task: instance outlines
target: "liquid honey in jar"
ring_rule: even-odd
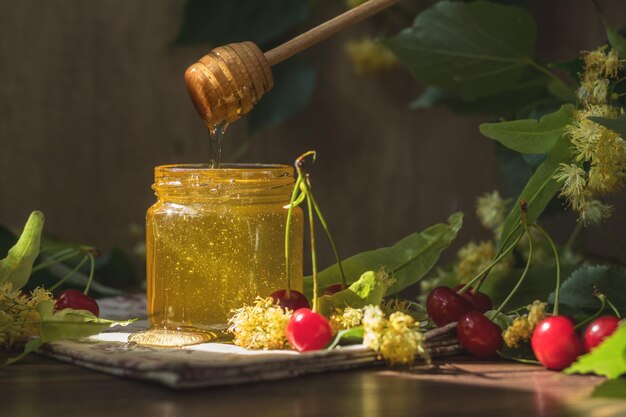
[[[294,184],[293,167],[278,165],[226,165],[213,169],[205,165],[167,165],[156,167],[154,189],[158,201],[148,210],[146,221],[147,293],[147,306],[151,330],[131,336],[131,340],[144,345],[177,346],[208,341],[223,330],[232,310],[251,303],[257,295],[264,297],[279,289],[286,288],[285,235],[288,207]],[[290,272],[292,289],[302,290],[303,215],[300,207],[294,209],[290,234]]]

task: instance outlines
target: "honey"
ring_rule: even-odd
[[[224,165],[212,170],[206,165],[168,165],[156,167],[154,188],[158,201],[148,210],[146,223],[147,239],[147,306],[153,336],[150,340],[134,338],[141,343],[155,345],[178,345],[207,340],[202,337],[185,339],[185,332],[199,334],[224,328],[232,310],[252,302],[256,296],[267,296],[276,290],[286,288],[285,231],[289,200],[294,187],[293,169],[287,166],[273,165]],[[301,208],[295,208],[289,238],[289,264],[292,289],[302,290],[302,263],[303,217]]]

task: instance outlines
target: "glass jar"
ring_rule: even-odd
[[[147,211],[146,226],[147,288],[147,307],[153,337],[148,340],[134,340],[149,345],[180,345],[206,341],[210,331],[223,329],[233,309],[249,304],[258,296],[264,297],[279,289],[286,288],[285,245],[285,232],[288,207],[294,184],[293,168],[281,165],[224,165],[218,169],[210,169],[205,165],[166,165],[156,167],[154,188],[158,201]],[[292,289],[302,291],[303,213],[299,207],[294,210],[290,235],[290,272]]]

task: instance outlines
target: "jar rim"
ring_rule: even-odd
[[[192,173],[211,178],[213,180],[266,180],[284,177],[292,177],[294,171],[292,166],[280,164],[237,163],[221,164],[219,168],[209,168],[208,164],[204,163],[192,163],[188,164],[170,164],[160,165],[155,167],[155,177],[164,176],[184,176]]]

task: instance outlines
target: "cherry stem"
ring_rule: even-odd
[[[529,229],[527,223],[523,222],[523,226],[525,230],[525,234],[528,236],[529,244],[529,253],[525,268],[520,278],[515,286],[506,298],[500,305],[496,311],[493,315],[494,318],[502,311],[504,307],[510,300],[520,287],[522,283],[527,275],[532,261],[533,249],[532,237]]]
[[[496,253],[496,258],[501,254],[506,245],[509,241],[520,228],[522,224],[518,224],[513,230],[511,230],[500,246],[500,247]],[[479,291],[482,285],[486,279],[488,275],[488,273],[495,264],[495,262],[489,269],[489,270],[484,273],[475,288],[476,291]],[[515,243],[514,246],[522,238],[520,237]],[[511,248],[507,248],[508,251]],[[462,289],[465,291],[465,288]],[[498,258],[501,259],[503,258]]]
[[[539,231],[545,238],[548,242],[553,252],[555,257],[556,267],[556,283],[554,305],[552,314],[556,316],[559,312],[559,297],[561,277],[560,272],[560,260],[557,248],[549,234],[540,226],[536,224],[531,224],[531,227]]]
[[[621,319],[622,317],[619,311],[613,303],[607,298],[606,297],[606,301],[609,306],[613,311],[618,318]]]
[[[517,245],[523,236],[524,235],[520,235],[510,246],[494,259],[494,260],[463,287],[456,293],[461,294],[468,290],[472,285],[475,282],[480,279],[483,275],[488,273],[499,261],[509,254],[512,249]]]
[[[74,248],[68,248],[58,252],[51,256],[46,260],[37,265],[32,268],[33,273],[46,268],[65,261],[77,256],[81,254],[81,251]]]
[[[84,293],[86,295],[88,294],[92,284],[95,270],[95,262],[94,255],[88,252],[87,256],[89,257],[90,263],[90,272],[89,276],[88,281],[85,288]]]
[[[578,329],[584,326],[597,318],[602,314],[606,307],[607,303],[607,299],[605,295],[600,293],[595,296],[600,300],[601,304],[601,305],[598,311],[592,316],[581,322],[576,325],[575,325],[574,329]]]
[[[86,254],[74,269],[73,269],[63,277],[55,284],[48,289],[51,293],[52,292],[66,281],[73,275],[86,263],[90,256]]]
[[[311,199],[307,198],[307,202],[309,225],[310,232],[311,252],[312,269],[313,281],[313,295],[312,308],[313,312],[317,312],[318,296],[318,290],[317,267],[316,259],[315,242],[314,221],[314,217]],[[308,177],[304,177],[304,181],[301,185],[303,186],[303,190],[308,196],[310,184]]]
[[[320,209],[319,208],[313,195],[311,187],[309,185],[307,196],[310,200],[313,206],[322,226],[326,233],[330,243],[337,263],[339,267],[342,283],[343,287],[346,288],[348,286],[344,271],[340,257],[337,250],[333,239],[329,229]]]
[[[302,181],[302,178],[299,174],[295,182],[288,209],[285,232],[285,256],[286,278],[287,283],[286,294],[287,299],[290,299],[291,293],[290,294],[291,288],[290,261],[289,251],[290,245],[290,235],[291,223],[293,215],[293,210],[296,205],[295,203],[298,197],[298,193],[300,192],[300,185]]]

